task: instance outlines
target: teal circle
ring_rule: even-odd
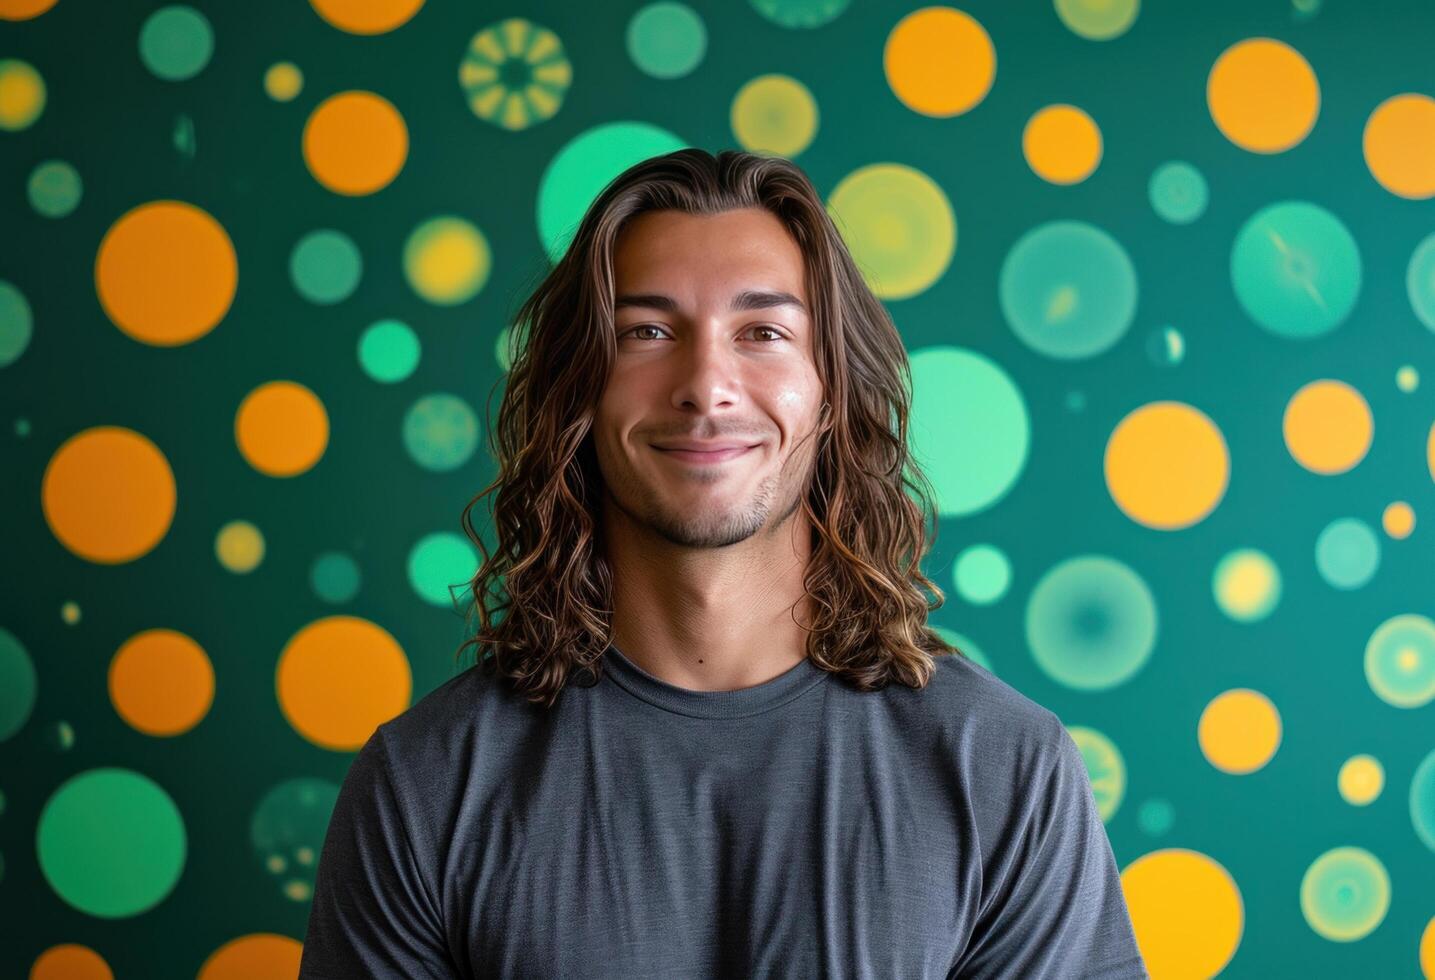
[[[259,803],[250,819],[250,841],[255,855],[266,871],[278,882],[284,894],[312,894],[318,859],[340,788],[330,781],[312,777],[297,777],[282,782],[269,789]]]
[[[1406,283],[1409,300],[1418,319],[1430,330],[1435,331],[1435,233],[1430,233],[1419,243],[1412,254],[1407,267]]]
[[[357,593],[360,585],[361,575],[357,562],[350,556],[341,552],[329,551],[318,556],[311,567],[310,578],[311,588],[319,598],[329,603],[338,604],[350,601]]]
[[[989,658],[976,643],[966,636],[949,628],[933,624],[929,624],[947,643],[958,650],[959,654],[991,673],[995,673],[994,669]]]
[[[1148,184],[1148,195],[1153,210],[1164,220],[1173,224],[1189,224],[1203,215],[1207,208],[1209,197],[1208,185],[1203,175],[1192,165],[1184,161],[1169,161],[1159,166],[1153,173]]]
[[[847,9],[852,0],[750,0],[753,9],[766,19],[779,26],[792,29],[811,29],[820,27],[832,21]]]
[[[0,742],[7,740],[18,732],[26,723],[32,714],[37,692],[37,676],[31,656],[19,639],[9,631],[0,626]]]
[[[1071,390],[1066,395],[1064,399],[1064,405],[1067,410],[1073,413],[1080,413],[1085,410],[1087,403],[1087,398],[1084,392],[1079,390]]]
[[[328,305],[340,302],[354,292],[361,278],[363,263],[358,247],[350,237],[338,230],[322,229],[307,233],[297,244],[291,254],[289,269],[291,279],[297,291],[305,298],[317,304]]]
[[[1005,595],[1011,582],[1011,564],[1005,553],[994,545],[986,544],[977,544],[964,549],[958,556],[954,564],[954,582],[957,592],[967,601],[977,605],[988,605],[997,601]]]
[[[32,170],[27,182],[27,197],[33,209],[44,217],[60,218],[71,214],[79,204],[83,191],[81,179],[77,170],[68,162],[60,160],[48,160],[39,164]]]
[[[979,353],[963,348],[940,346],[920,349],[911,354],[912,396],[908,438],[913,459],[933,485],[939,516],[963,516],[993,507],[1011,489],[1026,464],[1030,443],[1030,418],[1023,396],[1013,380],[998,364]]]
[[[644,122],[622,121],[604,124],[588,129],[565,144],[547,165],[540,178],[536,209],[538,232],[548,258],[555,263],[561,259],[587,210],[609,182],[632,166],[651,157],[685,148],[688,144],[667,130]]]
[[[1030,348],[1049,357],[1068,360],[1092,357],[1112,347],[1128,330],[1134,317],[1138,293],[1136,270],[1124,247],[1105,231],[1083,221],[1059,220],[1043,224],[1025,233],[1007,254],[999,275],[999,298],[1004,317],[1016,336]]]
[[[1367,642],[1364,657],[1364,671],[1371,690],[1385,702],[1400,708],[1420,708],[1435,698],[1435,622],[1418,612],[1392,616],[1376,628]]]
[[[0,280],[0,367],[5,367],[17,360],[28,347],[33,333],[33,318],[30,305],[18,287],[6,280]]]
[[[1129,680],[1151,657],[1157,633],[1157,611],[1154,596],[1142,578],[1124,563],[1102,555],[1085,555],[1066,559],[1049,570],[1038,582],[1029,598],[1025,620],[1026,638],[1036,662],[1051,679],[1067,687],[1083,690],[1106,690]]]
[[[1300,887],[1300,901],[1302,912],[1311,928],[1325,938],[1336,941],[1353,941],[1368,935],[1384,919],[1390,904],[1390,880],[1384,865],[1371,853],[1362,847],[1336,847],[1320,855],[1305,872]]]
[[[361,367],[370,378],[381,383],[395,383],[409,377],[417,367],[421,351],[418,336],[407,324],[395,319],[383,319],[373,323],[361,335],[358,346],[358,356]]]
[[[1162,367],[1170,367],[1180,364],[1184,359],[1186,347],[1183,335],[1174,326],[1164,325],[1152,330],[1147,336],[1146,351],[1149,359],[1155,364]]]
[[[703,20],[690,6],[670,0],[660,0],[642,7],[631,19],[626,30],[626,44],[629,55],[640,70],[652,77],[665,80],[681,77],[692,72],[703,59],[707,46],[707,32]]]
[[[435,532],[421,538],[411,549],[408,562],[409,583],[421,599],[435,606],[451,607],[455,601],[466,602],[465,594],[472,595],[468,587],[478,570],[477,553],[467,538],[451,532]]]
[[[61,898],[79,910],[101,918],[119,918],[137,915],[155,906],[171,892],[185,865],[188,841],[182,816],[169,794],[148,776],[124,768],[106,767],[84,771],[66,780],[46,801],[37,824],[37,856],[46,880]]]
[[[1317,569],[1324,580],[1333,587],[1344,590],[1358,589],[1369,582],[1379,567],[1381,553],[1379,540],[1374,530],[1364,521],[1354,517],[1336,519],[1328,524],[1317,537],[1315,551]]]
[[[479,429],[477,416],[469,404],[457,395],[439,392],[417,399],[404,416],[402,434],[404,445],[410,456],[418,465],[435,472],[451,471],[461,466],[471,458],[478,445]]]
[[[1435,749],[1431,749],[1416,768],[1412,777],[1409,800],[1410,815],[1415,831],[1420,839],[1430,851],[1435,851]]]
[[[142,25],[139,37],[139,54],[146,67],[159,78],[172,81],[185,80],[198,74],[210,61],[214,47],[214,35],[209,20],[196,9],[185,5],[170,5],[154,11]]]
[[[1362,263],[1356,240],[1339,218],[1323,207],[1304,201],[1284,201],[1261,208],[1239,230],[1231,254],[1231,278],[1241,308],[1261,327],[1278,336],[1299,339],[1320,336],[1338,327],[1349,315],[1361,290]]]
[[[1142,831],[1151,836],[1161,836],[1169,832],[1174,823],[1174,808],[1170,802],[1162,797],[1145,800],[1138,809],[1137,816],[1138,825]]]

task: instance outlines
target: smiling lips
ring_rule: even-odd
[[[731,445],[727,447],[704,451],[699,450],[653,446],[667,456],[687,462],[703,464],[717,463],[738,457],[756,446]]]

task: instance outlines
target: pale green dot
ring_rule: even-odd
[[[1410,816],[1415,830],[1420,839],[1430,851],[1435,851],[1435,749],[1432,749],[1417,767],[1412,778],[1409,801]]]
[[[1156,328],[1149,333],[1146,343],[1146,351],[1149,359],[1158,366],[1166,367],[1178,365],[1185,359],[1185,344],[1184,337],[1174,326],[1164,325]]]
[[[1084,392],[1077,390],[1072,390],[1067,393],[1064,403],[1067,410],[1073,413],[1081,413],[1085,409],[1087,402],[1087,398]]]
[[[1150,588],[1136,572],[1116,559],[1099,555],[1086,555],[1063,560],[1041,577],[1028,600],[1025,622],[1027,642],[1039,667],[1052,679],[1068,687],[1083,690],[1110,689],[1130,679],[1148,662],[1154,648],[1158,624],[1155,600]]]
[[[1416,315],[1427,328],[1435,331],[1435,233],[1431,233],[1421,240],[1413,252],[1408,263],[1406,281],[1408,297]]]
[[[1183,161],[1169,161],[1158,167],[1153,173],[1148,185],[1148,196],[1153,209],[1162,219],[1174,224],[1188,224],[1199,218],[1206,210],[1209,198],[1208,184],[1202,174],[1193,166]]]
[[[25,418],[18,418],[15,422],[14,430],[18,436],[25,437],[29,435],[31,431],[31,424],[29,420]]]
[[[1239,230],[1231,252],[1231,277],[1238,301],[1247,314],[1264,329],[1279,336],[1295,339],[1313,338],[1333,330],[1348,317],[1358,297],[1362,281],[1362,263],[1357,242],[1340,219],[1323,207],[1304,201],[1283,201],[1261,208]]]
[[[403,420],[403,442],[411,458],[420,466],[436,472],[447,472],[460,467],[471,458],[478,445],[479,435],[478,417],[469,404],[457,395],[446,393],[434,393],[421,398],[410,407]]]
[[[33,333],[33,319],[30,306],[23,293],[14,284],[0,279],[0,367],[5,367],[17,360],[28,347]]]
[[[1403,365],[1397,370],[1396,377],[1397,386],[1403,393],[1410,393],[1416,390],[1419,384],[1419,371],[1411,365]]]
[[[766,19],[782,27],[793,29],[813,29],[831,22],[848,8],[851,0],[750,0],[751,6]]]
[[[1419,613],[1406,613],[1389,617],[1373,631],[1366,645],[1364,660],[1364,671],[1372,691],[1386,703],[1402,708],[1420,708],[1435,698],[1435,622]]]
[[[298,777],[281,782],[269,789],[257,805],[250,821],[250,843],[259,864],[275,876],[281,893],[287,894],[296,882],[308,890],[313,888],[315,865],[304,858],[318,853],[321,849],[340,788],[330,781],[311,777]]]
[[[1385,917],[1390,903],[1390,880],[1384,865],[1370,852],[1360,847],[1346,846],[1331,849],[1322,854],[1309,867],[1301,880],[1300,901],[1302,912],[1311,928],[1327,939],[1347,942],[1362,938],[1375,929]]]
[[[1068,731],[1081,753],[1102,822],[1109,822],[1118,810],[1124,798],[1126,783],[1126,767],[1123,757],[1111,739],[1100,731],[1084,726],[1068,726]]]
[[[1151,836],[1161,836],[1169,832],[1174,822],[1174,808],[1170,802],[1162,798],[1153,798],[1143,802],[1137,813],[1137,822],[1142,831]]]
[[[1370,581],[1378,569],[1380,560],[1380,547],[1379,538],[1369,524],[1357,518],[1341,518],[1331,522],[1319,534],[1316,542],[1315,555],[1318,571],[1328,584],[1341,590],[1352,590],[1363,586]]]
[[[683,76],[693,71],[703,59],[707,45],[707,32],[701,17],[687,4],[663,0],[643,6],[630,20],[626,34],[628,54],[643,72],[658,79],[671,79]]]
[[[985,605],[995,602],[1005,595],[1011,580],[1011,565],[1005,553],[995,546],[987,544],[978,544],[965,549],[958,557],[954,565],[954,581],[957,592],[970,603]]]
[[[19,639],[12,633],[0,626],[0,741],[5,741],[18,732],[28,720],[33,710],[37,689],[37,676],[31,656]]]
[[[139,53],[144,64],[159,78],[167,80],[183,80],[193,77],[209,63],[214,47],[214,34],[208,19],[196,9],[183,5],[171,5],[156,10],[144,21],[139,38]]]
[[[337,604],[349,601],[356,595],[360,585],[361,574],[357,562],[347,554],[336,552],[326,552],[317,557],[311,569],[310,579],[313,590],[324,601]]]
[[[411,550],[408,563],[408,576],[412,586],[421,599],[433,605],[448,608],[465,603],[472,592],[468,588],[478,568],[477,553],[468,539],[450,532],[435,532],[420,539]]]
[[[393,319],[386,319],[375,322],[366,329],[360,338],[358,354],[362,368],[371,378],[382,383],[394,383],[409,377],[417,366],[420,356],[420,343],[416,334],[406,323]]]
[[[57,218],[69,215],[78,205],[82,195],[82,182],[77,170],[67,162],[59,160],[50,160],[41,163],[33,169],[27,183],[27,195],[30,203],[36,212],[46,217]]]
[[[334,304],[350,296],[358,286],[362,273],[362,258],[358,248],[350,237],[336,230],[326,229],[309,232],[297,244],[290,256],[290,277],[297,291],[312,302],[323,305]]]
[[[1055,9],[1060,19],[1073,33],[1091,40],[1111,40],[1127,32],[1136,18],[1140,7],[1140,0],[1054,0]]]

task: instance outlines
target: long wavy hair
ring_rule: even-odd
[[[812,551],[803,579],[814,616],[805,641],[809,660],[866,692],[894,681],[922,689],[935,669],[934,655],[961,654],[926,623],[928,612],[944,603],[943,593],[919,568],[927,547],[932,488],[907,451],[911,377],[905,348],[893,321],[863,279],[813,185],[795,163],[780,157],[687,148],[641,161],[613,179],[588,208],[564,254],[521,305],[511,331],[506,385],[491,443],[498,474],[464,509],[460,523],[485,556],[468,587],[470,636],[458,648],[483,648],[479,669],[504,677],[530,702],[550,708],[575,670],[596,684],[611,636],[613,572],[605,555],[600,507],[603,484],[589,432],[615,356],[613,252],[624,223],[642,212],[667,209],[704,216],[740,208],[765,208],[780,219],[802,249],[814,325],[814,354],[829,409],[818,435],[811,483],[800,504],[813,529]],[[471,509],[490,494],[495,551],[473,529]]]

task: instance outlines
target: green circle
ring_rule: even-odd
[[[1318,535],[1315,548],[1315,558],[1318,570],[1323,579],[1333,587],[1343,590],[1357,589],[1368,583],[1378,569],[1380,561],[1380,542],[1374,530],[1365,522],[1357,518],[1340,518],[1329,523]]]
[[[914,461],[933,483],[938,513],[943,516],[963,516],[990,508],[1007,494],[1025,467],[1030,443],[1030,418],[1022,394],[1008,374],[985,355],[962,348],[940,346],[920,349],[911,355],[912,397],[908,437]]]
[[[322,554],[316,558],[311,569],[310,578],[311,587],[317,596],[326,602],[338,604],[350,601],[357,594],[360,584],[361,574],[357,562],[347,554],[331,551]]]
[[[1126,767],[1122,755],[1109,737],[1097,730],[1082,726],[1068,726],[1068,731],[1081,753],[1102,822],[1109,822],[1121,805],[1126,787]]]
[[[214,47],[213,30],[207,18],[197,10],[185,5],[170,5],[154,11],[142,25],[139,37],[139,54],[146,67],[159,78],[170,81],[185,80],[198,74],[210,61]]]
[[[288,896],[293,890],[305,894],[312,894],[318,859],[340,787],[327,780],[310,777],[299,777],[286,780],[272,787],[259,802],[250,820],[250,841],[255,855],[266,871],[279,882],[281,891]]]
[[[322,229],[307,233],[297,244],[291,254],[289,270],[291,279],[297,291],[305,298],[316,304],[327,305],[337,303],[350,296],[357,287],[362,275],[362,257],[357,246],[349,236],[334,229]]]
[[[906,299],[931,287],[949,267],[957,244],[957,222],[946,193],[930,176],[908,165],[887,162],[865,165],[843,177],[828,197],[826,208],[868,287],[881,299]]]
[[[1389,617],[1373,631],[1366,645],[1364,656],[1364,671],[1369,685],[1374,693],[1388,704],[1403,708],[1420,708],[1435,698],[1435,622],[1422,614],[1408,613]]]
[[[1129,30],[1139,11],[1141,0],[1054,0],[1055,10],[1061,20],[1073,33],[1090,40],[1109,40],[1120,36]]]
[[[451,532],[434,532],[420,539],[411,550],[408,563],[408,576],[411,585],[421,599],[436,606],[451,607],[455,602],[464,603],[471,592],[468,588],[478,569],[477,554],[467,538]]]
[[[954,582],[957,592],[967,601],[977,605],[988,605],[995,602],[1005,595],[1011,582],[1011,564],[1005,553],[996,546],[988,544],[977,544],[964,549],[958,556],[954,564]]]
[[[1418,319],[1430,330],[1435,331],[1435,233],[1431,233],[1420,242],[1412,253],[1407,269],[1406,283],[1409,300]]]
[[[1169,832],[1174,822],[1174,808],[1170,802],[1163,798],[1153,798],[1143,802],[1137,813],[1137,822],[1142,831],[1151,836],[1161,836]]]
[[[956,648],[959,654],[991,673],[995,673],[994,669],[989,658],[976,643],[964,635],[949,628],[933,624],[929,624],[947,643]]]
[[[465,400],[456,395],[441,392],[427,395],[417,400],[406,413],[403,422],[403,442],[410,456],[418,465],[435,472],[447,472],[460,467],[471,458],[478,445],[479,429],[477,415]]]
[[[26,724],[32,713],[37,693],[37,676],[31,656],[19,639],[12,633],[0,626],[0,742],[7,740],[19,731]]]
[[[1305,201],[1284,201],[1261,208],[1239,230],[1232,250],[1230,268],[1234,290],[1241,306],[1259,326],[1278,336],[1300,339],[1322,335],[1336,328],[1348,317],[1360,293],[1362,278],[1362,263],[1357,243],[1342,221],[1325,208]]]
[[[1185,358],[1185,341],[1183,335],[1174,326],[1164,325],[1151,330],[1146,340],[1146,351],[1149,359],[1155,364],[1161,367],[1170,367],[1180,364]]]
[[[1026,639],[1037,664],[1053,681],[1078,690],[1105,690],[1128,681],[1148,662],[1154,648],[1158,624],[1155,599],[1146,583],[1135,571],[1116,559],[1100,555],[1084,555],[1063,560],[1041,577],[1029,598],[1025,620]]]
[[[84,771],[66,780],[47,800],[38,820],[37,851],[40,867],[51,886],[63,900],[83,912],[102,918],[119,918],[137,915],[155,906],[171,892],[185,865],[188,841],[182,816],[169,794],[148,776],[124,768],[106,767]]]
[[[361,335],[358,346],[358,357],[362,368],[369,377],[381,383],[394,383],[408,378],[416,368],[420,357],[420,343],[416,334],[407,324],[395,319],[385,319],[374,322]]]
[[[1409,800],[1410,815],[1415,831],[1421,840],[1430,851],[1435,851],[1435,749],[1432,749],[1417,767],[1412,777]]]
[[[630,20],[626,33],[626,44],[629,55],[640,70],[652,77],[665,80],[681,77],[690,73],[702,62],[707,46],[707,33],[703,20],[690,6],[670,0],[661,0],[639,9]]]
[[[1384,865],[1371,852],[1359,847],[1345,846],[1328,850],[1316,859],[1305,872],[1300,887],[1301,910],[1310,927],[1326,939],[1346,942],[1364,938],[1384,920],[1390,904],[1390,880]]]
[[[44,217],[60,218],[71,214],[79,204],[82,194],[82,182],[77,170],[68,162],[60,160],[48,160],[39,164],[33,169],[27,182],[27,197],[33,209]]]
[[[0,367],[5,367],[17,360],[28,347],[33,333],[33,318],[30,306],[23,293],[10,281],[0,280]]]
[[[1209,188],[1204,176],[1192,165],[1184,161],[1169,161],[1159,166],[1153,173],[1148,186],[1148,194],[1153,210],[1164,220],[1173,224],[1183,225],[1193,222],[1205,213],[1209,199]]]
[[[538,233],[548,258],[555,264],[561,259],[588,209],[609,182],[634,165],[653,157],[685,148],[688,144],[667,130],[642,122],[623,121],[604,124],[586,130],[565,144],[548,164],[540,178],[536,209]]]
[[[1068,360],[1092,357],[1107,350],[1125,335],[1134,318],[1139,290],[1135,268],[1125,249],[1108,233],[1084,221],[1060,220],[1047,222],[1025,233],[1010,250],[999,273],[999,296],[1003,314],[1015,334],[1028,347],[1049,357]]]
[[[779,26],[792,29],[811,29],[820,27],[832,21],[847,9],[852,0],[750,0],[751,5],[762,17]]]

